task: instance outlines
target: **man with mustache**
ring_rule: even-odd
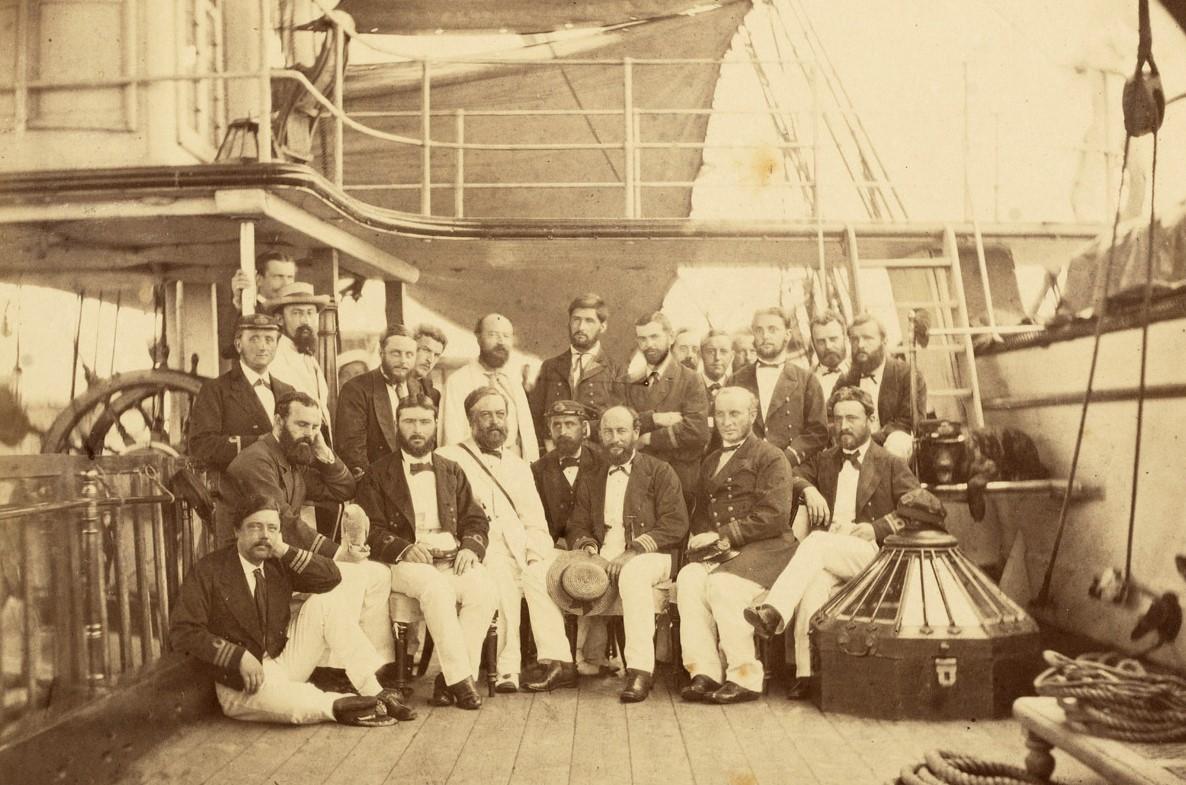
[[[677,362],[690,370],[696,372],[700,371],[699,342],[696,335],[687,327],[678,329],[675,333],[672,351]]]
[[[483,703],[476,687],[482,645],[498,602],[498,591],[482,563],[489,541],[489,524],[460,465],[433,452],[437,428],[435,407],[427,396],[420,394],[403,398],[395,411],[399,450],[374,461],[360,482],[357,500],[371,520],[368,541],[371,558],[388,566],[389,589],[417,600],[438,654],[441,670],[434,684],[432,704],[475,710]]]
[[[885,537],[902,529],[902,522],[894,512],[903,495],[920,487],[903,459],[884,450],[871,439],[871,424],[874,411],[873,401],[866,391],[853,387],[839,387],[828,402],[838,433],[838,444],[818,454],[794,470],[794,495],[801,496],[811,530],[771,588],[763,604],[745,609],[745,618],[761,636],[769,637],[783,630],[794,616],[796,677],[787,691],[790,699],[808,698],[812,687],[809,633],[811,616],[826,603],[834,589],[851,579],[874,559]]]
[[[277,297],[284,286],[295,281],[297,265],[290,255],[278,250],[268,250],[256,256],[254,282],[256,296],[253,311],[257,313],[264,312],[268,301]],[[231,280],[232,295],[229,299],[218,293],[218,317],[220,356],[225,359],[235,359],[238,353],[233,344],[233,328],[242,310],[242,293],[252,282],[251,276],[237,269]]]
[[[500,390],[492,387],[480,387],[469,394],[464,404],[469,419],[472,437],[458,444],[441,448],[436,454],[454,461],[462,467],[473,493],[489,522],[489,539],[484,566],[497,587],[499,600],[497,674],[495,689],[500,692],[518,692],[522,662],[520,631],[524,575],[534,564],[551,558],[554,545],[529,464],[506,449],[508,401]],[[555,640],[541,640],[550,630],[547,626],[535,630],[536,643],[547,652],[568,646],[563,630]],[[544,593],[526,595],[532,621],[541,613],[540,603],[552,604],[551,598]]]
[[[543,362],[536,383],[529,396],[538,442],[550,450],[553,445],[548,444],[550,436],[547,413],[556,401],[575,401],[585,406],[596,416],[615,402],[615,383],[621,368],[601,349],[600,338],[608,328],[609,309],[600,296],[590,293],[576,297],[568,306],[568,329],[570,348],[564,352]]]
[[[688,532],[687,514],[679,481],[673,469],[663,461],[635,451],[640,435],[640,416],[628,407],[614,406],[602,415],[599,429],[607,461],[578,486],[576,502],[568,526],[573,550],[584,549],[609,561],[609,578],[616,583],[621,600],[625,640],[624,658],[628,666],[620,700],[629,703],[645,701],[652,689],[655,660],[654,641],[655,630],[654,587],[671,578],[674,556]],[[545,690],[576,681],[572,665],[554,664],[539,682],[526,685],[531,690]],[[546,625],[533,615],[532,620],[536,630],[562,628],[558,609]]]
[[[290,545],[283,539],[280,510],[276,500],[255,495],[235,520],[236,541],[203,557],[185,577],[170,619],[170,640],[175,649],[195,657],[214,676],[216,695],[225,715],[239,720],[299,724],[333,721],[349,725],[370,726],[389,725],[416,717],[393,688],[396,678],[391,664],[380,656],[351,619],[351,604],[361,599],[341,582],[339,567],[331,559]],[[314,668],[326,653],[342,662],[357,696],[322,691],[307,681]],[[289,637],[291,599],[294,592],[312,593],[299,609]]]
[[[413,375],[419,382],[425,394],[429,396],[439,409],[441,397],[441,392],[434,387],[431,375],[447,346],[448,339],[444,331],[434,325],[422,324],[417,327],[413,336],[417,345],[416,361],[413,371]]]
[[[684,665],[692,676],[691,683],[680,692],[684,701],[729,704],[756,700],[761,694],[765,672],[756,655],[752,632],[742,616],[745,607],[774,582],[797,547],[790,527],[791,471],[784,452],[752,433],[757,411],[757,399],[748,389],[728,386],[717,395],[713,417],[723,445],[704,460],[701,470],[699,497],[692,518],[688,562],[679,572],[677,581]]]
[[[830,397],[838,381],[849,371],[848,346],[845,338],[846,330],[843,318],[834,311],[828,310],[814,317],[810,326],[812,344],[817,362],[811,370],[820,383],[825,400]]]
[[[734,384],[747,389],[757,398],[759,405],[754,427],[757,434],[784,452],[793,468],[825,447],[830,442],[820,382],[813,375],[789,360],[786,347],[791,333],[789,316],[779,307],[758,309],[753,315],[752,326],[758,361],[734,374]]]
[[[705,453],[711,452],[720,446],[719,435],[715,429],[712,414],[716,396],[721,389],[731,383],[733,355],[731,336],[728,332],[720,329],[711,329],[701,341],[699,350],[703,368],[701,375],[707,393],[709,412],[708,423],[711,435]]]
[[[364,473],[372,462],[399,449],[395,413],[401,399],[422,393],[421,381],[413,375],[418,353],[417,342],[403,325],[392,325],[379,342],[380,366],[351,380],[340,389],[335,426],[335,446],[349,469],[357,475]]]
[[[914,450],[913,434],[914,418],[911,409],[911,374],[908,362],[888,356],[886,345],[887,335],[884,325],[871,313],[863,313],[854,318],[848,332],[852,353],[852,367],[838,384],[842,386],[855,386],[867,391],[876,407],[871,426],[873,440],[894,454],[909,460]],[[925,378],[915,371],[916,414],[920,419],[926,415],[927,398]]]
[[[641,435],[636,445],[638,451],[668,462],[678,475],[687,507],[691,508],[695,495],[700,458],[709,438],[707,419],[707,396],[699,375],[677,362],[671,354],[674,338],[670,321],[661,311],[641,316],[635,323],[636,342],[644,363],[628,373],[622,381],[623,403],[639,413]]]
[[[282,287],[274,298],[268,300],[265,307],[271,314],[279,319],[282,330],[271,371],[298,390],[305,393],[318,402],[327,436],[331,422],[328,408],[329,390],[325,376],[316,358],[321,312],[330,299],[327,295],[316,295],[311,284],[300,282],[291,282]]]
[[[276,320],[264,313],[237,317],[234,346],[239,358],[229,371],[215,379],[204,382],[191,408],[187,429],[187,454],[208,469],[216,472],[214,523],[216,541],[221,545],[234,541],[233,525],[236,508],[224,499],[224,487],[230,485],[224,476],[226,469],[241,451],[273,430],[276,398],[293,391],[292,387],[272,375],[269,370],[275,356],[280,329]]]
[[[539,458],[539,447],[527,394],[523,386],[521,374],[507,367],[515,342],[514,329],[509,319],[494,312],[479,319],[474,329],[480,351],[477,360],[453,372],[446,381],[442,395],[442,410],[440,420],[441,445],[457,444],[471,437],[471,433],[463,402],[471,392],[479,387],[492,386],[503,392],[510,404],[507,423],[508,438],[506,446],[516,455],[530,462]]]

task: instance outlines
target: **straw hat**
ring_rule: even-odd
[[[546,580],[548,593],[562,612],[580,616],[604,614],[613,607],[617,597],[617,588],[609,578],[607,561],[602,557],[588,554],[585,550],[561,551],[547,571]]]
[[[277,297],[267,300],[264,307],[271,313],[275,313],[290,305],[314,305],[321,311],[330,301],[330,297],[326,295],[316,295],[312,284],[304,282],[293,282],[282,287],[278,293]]]

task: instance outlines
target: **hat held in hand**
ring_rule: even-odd
[[[608,563],[604,558],[581,550],[560,552],[547,572],[546,581],[548,593],[562,612],[577,615],[600,615],[610,611],[617,599],[617,590],[609,578]]]
[[[907,492],[899,500],[895,512],[908,526],[945,529],[944,522],[947,513],[940,500],[926,489],[919,488]]]
[[[687,557],[689,561],[716,564],[724,563],[741,554],[739,550],[733,549],[728,541],[720,537],[714,532],[705,532],[692,537],[688,544]]]

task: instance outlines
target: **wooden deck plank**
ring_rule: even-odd
[[[318,726],[314,735],[272,774],[268,781],[276,785],[322,785],[361,740],[366,729],[328,723]],[[388,735],[398,732],[396,728],[387,728]]]
[[[756,778],[748,762],[740,740],[726,715],[741,707],[735,706],[721,706],[713,704],[684,702],[675,694],[669,698],[680,731],[686,756],[695,782],[700,784],[744,782],[753,783]]]
[[[644,702],[626,706],[626,717],[631,756],[632,781],[634,785],[668,785],[694,782],[692,769],[675,714],[672,696],[668,688],[668,679],[659,677],[649,698]]]
[[[812,704],[800,701],[790,701],[773,696],[767,700],[767,704],[798,752],[806,762],[813,776],[821,783],[842,783],[856,785],[863,783],[879,782],[871,768],[858,756],[854,754],[848,743],[822,712]]]
[[[130,766],[128,770],[120,779],[119,783],[129,783],[167,781],[181,771],[178,767],[186,762],[191,751],[213,735],[225,720],[220,716],[212,716],[179,727],[177,732],[157,744]]]
[[[208,785],[272,785],[272,775],[319,731],[320,725],[281,726],[265,725],[266,731],[207,779]],[[240,728],[253,724],[240,722]]]
[[[390,776],[399,759],[421,730],[432,709],[420,701],[415,707],[418,713],[417,719],[399,723],[396,727],[361,729],[358,742],[340,762],[325,781],[325,785],[380,785]]]
[[[502,785],[510,779],[534,697],[528,693],[500,695],[485,701],[453,771],[448,780],[449,785]]]
[[[621,785],[631,782],[631,751],[626,720],[626,706],[618,700],[618,694],[622,688],[622,680],[618,678],[585,678],[582,682],[578,701],[569,785]]]
[[[210,732],[184,755],[176,760],[176,765],[166,766],[162,773],[162,780],[180,785],[199,785],[205,782],[221,768],[267,731],[268,726],[237,722],[224,717],[212,719],[213,726]]]
[[[578,700],[578,689],[562,689],[534,695],[509,781],[513,785],[552,785],[569,782]]]
[[[766,701],[729,706],[723,714],[729,723],[752,772],[756,785],[780,785],[791,782],[801,785],[828,785],[815,777],[806,759],[786,733]],[[780,696],[767,700],[782,700]]]
[[[468,738],[482,711],[469,711],[450,706],[432,708],[425,717],[416,734],[404,748],[383,782],[391,785],[442,785],[447,781],[459,759]],[[415,704],[418,711],[427,708],[422,700]]]

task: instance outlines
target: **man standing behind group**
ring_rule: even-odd
[[[282,252],[273,250],[261,253],[256,258],[254,280],[241,270],[236,270],[231,280],[232,297],[229,302],[220,298],[218,313],[220,354],[225,359],[234,359],[237,353],[233,345],[234,336],[230,331],[236,323],[237,318],[242,309],[242,292],[253,283],[256,289],[256,299],[253,311],[257,313],[262,311],[268,300],[276,298],[282,288],[296,280],[296,263],[290,256]]]
[[[507,448],[528,462],[536,460],[539,456],[538,442],[529,404],[520,373],[509,371],[507,367],[515,341],[513,326],[509,319],[499,314],[493,313],[480,318],[474,328],[480,352],[477,360],[453,372],[446,381],[442,395],[441,434],[441,446],[463,442],[471,436],[468,418],[465,413],[464,402],[469,393],[480,387],[493,386],[505,394],[509,402]]]
[[[417,343],[403,325],[393,325],[380,340],[380,366],[347,382],[340,390],[335,423],[335,441],[338,452],[352,472],[358,475],[366,471],[372,462],[398,450],[398,440],[395,415],[399,400],[421,392],[420,381],[413,375],[418,352]]]
[[[687,327],[676,330],[672,350],[676,360],[682,365],[690,370],[698,372],[700,368],[699,343],[696,335]]]
[[[330,299],[327,295],[316,295],[311,283],[293,282],[282,287],[276,297],[267,301],[264,307],[281,322],[282,333],[277,348],[276,357],[271,369],[278,377],[316,400],[322,413],[322,421],[328,436],[331,420],[329,409],[329,388],[324,374],[316,358],[321,312]]]
[[[436,326],[427,324],[421,324],[416,328],[414,336],[417,346],[416,361],[413,374],[420,383],[423,390],[439,409],[441,397],[441,392],[434,387],[431,375],[447,346],[448,340],[444,332]]]
[[[790,333],[790,319],[781,308],[773,307],[755,311],[752,324],[758,361],[734,374],[734,384],[750,391],[758,401],[757,419],[754,424],[755,432],[784,453],[793,468],[828,445],[829,438],[823,394],[818,380],[810,373],[788,359],[786,348]]]
[[[685,500],[690,508],[694,499],[701,455],[708,441],[707,396],[699,374],[685,367],[675,360],[671,351],[674,338],[670,321],[662,312],[654,312],[638,319],[635,326],[637,345],[646,365],[638,372],[625,378],[622,384],[624,403],[639,413],[641,436],[636,446],[638,451],[664,460],[674,468],[680,481]]]
[[[828,310],[813,318],[811,324],[811,338],[816,359],[812,372],[820,383],[825,401],[829,400],[838,381],[849,372],[848,350],[845,325],[842,317],[834,311]]]
[[[866,391],[876,407],[872,425],[873,440],[895,455],[909,460],[913,452],[913,437],[914,415],[911,410],[911,377],[909,364],[904,361],[888,356],[886,328],[873,314],[865,313],[855,317],[849,329],[852,357],[852,367],[838,386],[854,386]],[[927,401],[926,385],[922,375],[915,372],[916,411],[919,418],[925,416]]]
[[[614,383],[620,373],[619,367],[606,355],[601,346],[600,339],[608,327],[608,308],[600,296],[591,293],[579,296],[570,303],[568,310],[568,331],[571,348],[555,357],[549,358],[542,363],[537,381],[529,397],[539,445],[546,445],[550,437],[546,413],[556,401],[575,401],[589,408],[594,418],[614,403]]]

